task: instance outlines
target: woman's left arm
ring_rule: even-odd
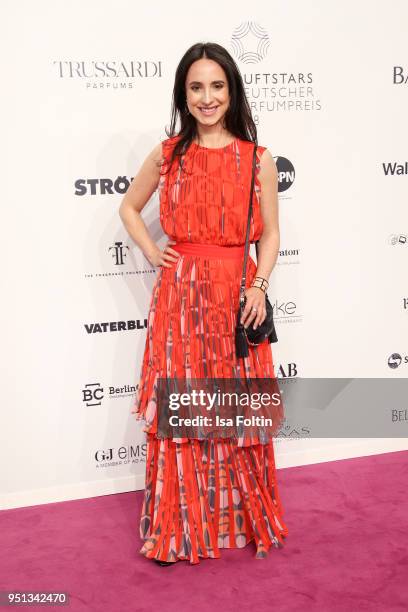
[[[280,241],[278,199],[278,173],[275,161],[267,148],[260,158],[260,168],[258,176],[261,188],[260,206],[263,223],[263,232],[258,244],[258,256],[256,276],[260,276],[268,281],[278,257]]]
[[[258,176],[261,188],[260,201],[261,216],[263,223],[263,232],[258,244],[257,270],[255,276],[260,276],[268,281],[278,256],[280,240],[278,204],[278,174],[275,162],[270,152],[266,148],[260,159],[260,167]],[[263,290],[258,287],[250,287],[244,292],[247,299],[240,321],[247,327],[253,322],[254,329],[263,322],[266,316],[265,297]]]

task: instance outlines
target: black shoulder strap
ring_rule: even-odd
[[[252,164],[252,172],[250,193],[248,215],[245,244],[244,259],[243,270],[240,288],[240,301],[244,301],[244,296],[246,281],[246,268],[248,256],[249,248],[249,238],[251,215],[252,213],[253,195],[255,174],[257,145],[255,143],[254,146]],[[258,253],[257,244],[256,245],[256,251],[258,255]]]

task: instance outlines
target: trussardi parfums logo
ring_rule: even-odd
[[[162,60],[141,59],[121,60],[110,60],[106,61],[102,60],[92,61],[84,60],[70,59],[68,60],[54,60],[52,64],[55,76],[60,80],[73,81],[84,83],[87,89],[96,89],[100,90],[109,89],[130,89],[134,87],[143,80],[162,77]]]

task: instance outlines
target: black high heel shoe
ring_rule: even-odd
[[[165,566],[172,565],[172,562],[162,561],[157,559],[153,559],[156,563],[162,566]]]

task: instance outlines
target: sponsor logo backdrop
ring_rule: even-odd
[[[1,456],[3,508],[143,489],[146,451],[142,427],[131,414],[145,342],[149,301],[156,273],[127,234],[118,216],[119,203],[148,152],[164,137],[169,120],[174,71],[183,52],[196,41],[216,41],[228,48],[240,67],[259,134],[259,143],[268,147],[278,164],[281,247],[269,292],[275,310],[279,343],[271,346],[279,377],[407,377],[407,319],[408,151],[407,146],[408,56],[404,24],[408,19],[408,6],[404,0],[373,5],[369,0],[303,3],[299,0],[222,3],[198,6],[182,0],[175,6],[160,0],[153,4],[136,4],[128,0],[59,4],[46,0],[33,3],[21,0],[1,7],[7,28],[2,40],[3,129],[2,166],[5,172],[3,195],[3,395]],[[406,439],[297,439],[290,424],[275,445],[279,467],[407,448]],[[162,246],[166,240],[159,224],[157,191],[142,212],[152,237]]]

